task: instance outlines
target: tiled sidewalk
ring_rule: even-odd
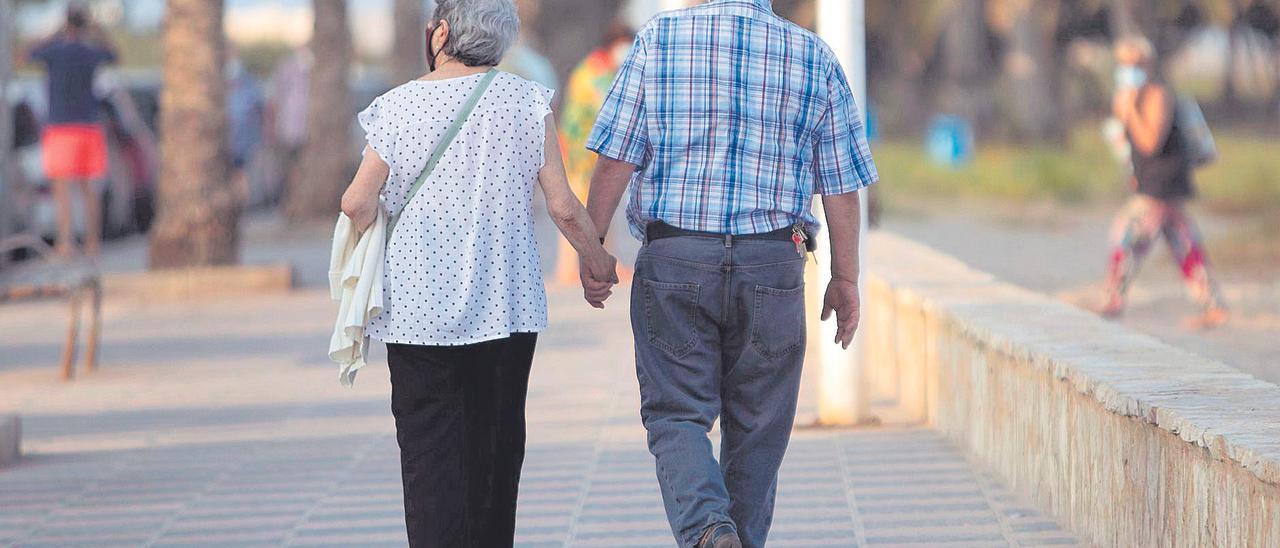
[[[388,408],[385,365],[363,372],[354,390],[341,389],[324,357],[331,311],[322,291],[221,302],[137,305],[108,302],[101,372],[68,385],[57,383],[43,356],[56,354],[58,334],[29,327],[62,324],[61,308],[37,304],[0,308],[0,348],[0,406],[17,408],[25,417],[27,456],[15,467],[0,470],[0,546],[280,546],[402,546],[404,542],[396,450]],[[530,440],[519,517],[520,546],[672,546],[638,415],[624,298],[600,313],[579,304],[572,290],[553,294],[553,328],[540,340],[529,404]],[[969,466],[955,449],[933,432],[910,427],[866,430],[798,430],[784,468],[771,546],[935,545],[1022,546],[1073,543],[1055,523],[1006,493],[995,480]]]

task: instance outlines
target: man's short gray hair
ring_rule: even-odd
[[[512,0],[436,0],[432,22],[447,21],[449,25],[450,35],[443,49],[444,53],[468,66],[485,66],[498,64],[517,37],[519,26],[517,10]]]

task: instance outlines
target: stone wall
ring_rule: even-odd
[[[1170,346],[1044,296],[1011,286],[917,243],[883,232],[872,234],[868,248],[863,327],[867,335],[868,373],[876,400],[896,402],[897,412],[941,430],[974,460],[995,470],[1015,489],[1039,503],[1083,538],[1102,546],[1280,546],[1280,388],[1229,367]]]

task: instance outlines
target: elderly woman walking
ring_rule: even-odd
[[[519,22],[513,0],[438,0],[427,30],[427,59],[432,72],[381,95],[358,116],[369,141],[360,168],[343,198],[342,209],[360,230],[372,226],[382,206],[390,220],[385,261],[385,309],[366,326],[368,335],[387,343],[392,406],[401,453],[406,521],[410,546],[511,546],[514,538],[516,497],[525,443],[524,404],[537,334],[547,326],[545,295],[530,211],[535,182],[541,186],[556,225],[578,252],[585,272],[597,282],[585,290],[587,301],[600,308],[616,278],[616,260],[605,251],[585,210],[571,191],[565,175],[550,106],[552,91],[538,84],[493,69],[517,35]]]

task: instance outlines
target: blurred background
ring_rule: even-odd
[[[1247,369],[1258,370],[1278,357],[1262,341],[1280,327],[1274,286],[1280,262],[1280,30],[1280,0],[866,0],[865,5],[866,97],[862,98],[877,161],[886,181],[872,195],[872,222],[921,240],[1009,280],[1090,307],[1106,266],[1106,232],[1110,217],[1128,193],[1128,161],[1104,137],[1114,89],[1112,41],[1123,34],[1143,34],[1153,43],[1161,72],[1180,97],[1198,102],[1216,138],[1219,159],[1196,173],[1200,198],[1194,206],[1225,292],[1236,310],[1234,329],[1192,334],[1164,322],[1181,309],[1180,290],[1166,259],[1154,258],[1135,289],[1130,323]],[[119,52],[119,64],[101,70],[95,87],[109,118],[110,177],[101,185],[103,233],[110,239],[146,233],[158,219],[162,226],[145,253],[151,267],[242,261],[237,240],[240,214],[277,216],[292,225],[331,218],[363,144],[352,114],[382,92],[423,72],[422,27],[430,3],[417,0],[234,0],[192,3],[165,32],[167,12],[186,3],[160,0],[93,0],[85,3]],[[584,198],[592,157],[581,148],[600,100],[637,27],[657,10],[685,3],[654,0],[518,0],[525,27],[504,68],[556,88],[565,152],[575,187]],[[10,0],[2,31],[13,71],[4,87],[14,147],[4,160],[0,236],[29,232],[51,241],[56,232],[56,210],[41,168],[40,128],[48,109],[43,69],[22,53],[64,25],[66,1]],[[200,172],[173,185],[194,192],[227,193],[215,205],[204,255],[187,255],[185,220],[195,205],[175,191],[168,230],[157,212],[165,184],[165,137],[172,149],[220,156],[212,170],[177,154],[167,165],[174,173]],[[224,117],[227,123],[203,126],[209,132],[166,136],[159,111],[165,84],[213,99],[197,117]],[[206,55],[222,74],[222,87],[206,86],[197,73],[165,75],[166,54],[178,68]],[[819,10],[815,0],[774,0],[775,11],[812,30]],[[544,269],[554,281],[574,279],[565,243],[544,246]],[[220,32],[182,41],[189,21],[218,16]],[[633,242],[611,243],[623,257],[635,251]]]

